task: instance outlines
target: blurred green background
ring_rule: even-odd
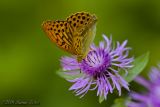
[[[48,39],[44,33],[41,28],[41,23],[46,20],[51,19],[55,20],[58,19],[64,19],[71,14],[76,12],[85,11],[96,14],[98,18],[97,30],[97,34],[94,41],[97,45],[102,38],[103,33],[107,35],[113,34],[113,40],[118,40],[122,42],[123,40],[128,39],[128,46],[132,47],[131,55],[138,56],[150,50],[150,61],[147,67],[142,74],[142,75],[146,76],[150,66],[155,65],[160,59],[160,0],[0,0],[0,103],[6,99],[32,99],[40,101],[40,105],[31,105],[34,107],[38,106],[45,107],[109,107],[113,102],[113,97],[118,97],[117,93],[113,96],[114,95],[109,95],[107,101],[100,104],[98,102],[98,97],[96,97],[96,92],[89,92],[84,98],[80,99],[74,95],[71,91],[68,91],[68,88],[72,85],[66,81],[58,76],[55,72],[60,68],[60,64],[59,60],[61,56],[65,55],[67,54],[58,48]],[[136,86],[131,88],[136,89]],[[16,105],[11,107],[18,107]],[[4,105],[1,104],[0,107]],[[32,107],[30,105],[26,106]]]

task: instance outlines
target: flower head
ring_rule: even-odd
[[[152,68],[150,73],[149,74],[149,79],[151,80],[147,80],[139,76],[140,77],[136,77],[135,81],[140,84],[144,86],[148,91],[145,93],[140,93],[132,92],[131,95],[132,100],[131,102],[127,102],[127,106],[130,107],[160,107],[160,65],[159,68],[154,67]]]
[[[118,90],[120,96],[121,94],[121,87],[123,87],[129,91],[128,84],[119,74],[119,71],[123,71],[122,70],[127,72],[128,69],[132,67],[133,58],[128,58],[128,53],[130,49],[131,48],[126,47],[127,41],[128,40],[124,41],[121,45],[118,41],[116,47],[113,47],[112,39],[110,36],[110,39],[104,35],[103,34],[104,41],[99,42],[99,47],[97,47],[93,44],[92,46],[91,44],[91,49],[87,56],[80,62],[76,62],[76,58],[72,57],[62,57],[61,62],[63,69],[67,71],[66,73],[71,76],[75,76],[75,79],[69,80],[67,80],[74,83],[70,88],[70,90],[74,90],[74,92],[82,97],[89,91],[87,90],[93,90],[97,89],[97,96],[103,97],[106,99],[108,93],[112,93],[115,88]]]

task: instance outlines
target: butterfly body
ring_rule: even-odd
[[[91,15],[88,13],[84,12],[81,12],[74,14],[67,18],[66,21],[45,21],[42,25],[43,29],[46,33],[49,38],[60,48],[72,54],[72,55],[76,55],[77,57],[78,62],[80,62],[87,54],[90,48],[90,45],[91,43],[94,39],[96,31],[96,25],[97,19],[95,15]]]

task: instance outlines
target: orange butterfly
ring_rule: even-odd
[[[72,54],[72,55],[76,55],[77,57],[78,62],[82,60],[87,54],[89,52],[90,46],[90,45],[94,39],[96,32],[96,25],[97,19],[95,15],[92,15],[86,12],[79,12],[70,16],[64,21],[47,21],[43,22],[42,26],[44,31],[51,40],[52,41],[60,48]]]

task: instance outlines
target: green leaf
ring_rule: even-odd
[[[84,74],[81,73],[76,74],[78,75],[71,75],[67,74],[67,72],[68,72],[70,71],[65,71],[61,69],[59,69],[56,73],[61,77],[68,80],[72,80],[82,76]],[[78,69],[77,71],[73,71],[76,72],[80,72]],[[65,72],[66,72],[66,73],[65,73]]]
[[[128,75],[126,77],[125,74],[122,75],[127,82],[131,82],[137,75],[141,73],[146,66],[149,60],[149,52],[146,53],[141,56],[137,57],[133,63],[134,67],[128,71]]]
[[[99,96],[99,103],[101,103],[105,100],[104,96]]]
[[[120,98],[117,99],[116,100],[115,98],[114,103],[111,107],[126,107],[125,103],[126,101],[126,99]]]

